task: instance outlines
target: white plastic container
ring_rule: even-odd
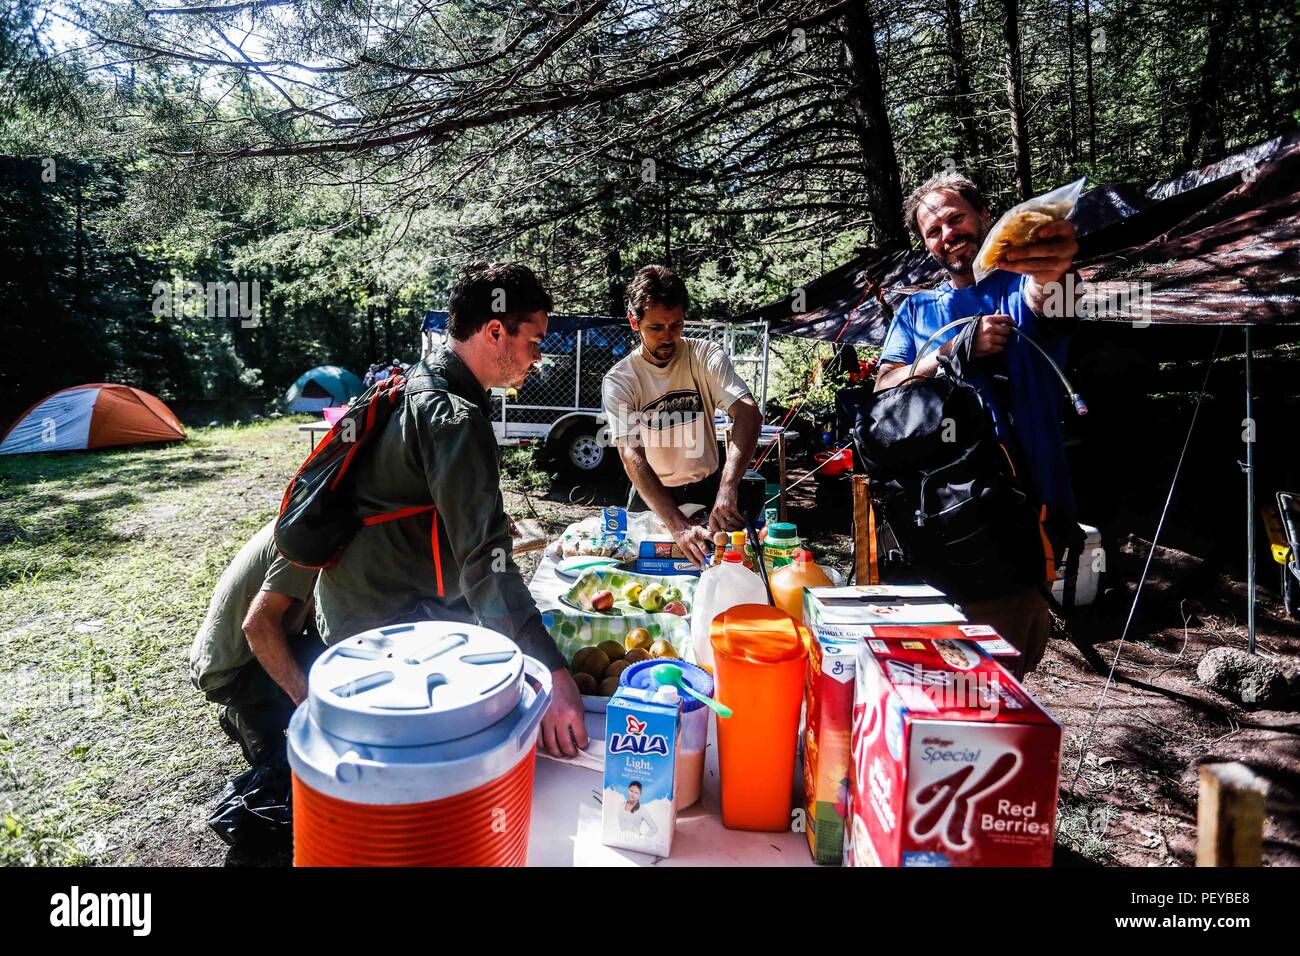
[[[722,563],[705,569],[696,590],[691,616],[692,644],[697,664],[713,669],[714,661],[710,635],[711,625],[715,617],[735,606],[745,604],[769,604],[766,590],[758,574],[744,567],[742,555],[736,550],[726,552]]]
[[[527,857],[536,746],[540,722],[552,696],[549,671],[502,634],[471,624],[424,621],[368,631],[333,645],[314,663],[308,678],[309,697],[292,716],[288,731],[288,754],[293,776],[295,866],[405,865],[410,866],[524,865]]]
[[[1075,596],[1075,606],[1087,606],[1095,601],[1098,593],[1099,573],[1104,568],[1105,556],[1099,529],[1081,523],[1080,528],[1084,536],[1084,543],[1078,555],[1072,555],[1067,550],[1064,561],[1059,564],[1052,587],[1052,593],[1059,602],[1064,597],[1064,579],[1069,561],[1075,561],[1078,569]]]

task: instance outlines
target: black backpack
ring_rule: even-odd
[[[437,571],[438,591],[442,594],[442,581],[437,512],[432,502],[416,503],[393,512],[366,515],[355,503],[353,492],[354,465],[376,439],[409,392],[433,388],[427,376],[415,387],[404,375],[396,373],[372,386],[353,402],[319,442],[286,487],[273,537],[279,553],[293,564],[309,568],[329,568],[337,562],[352,539],[363,526],[433,511],[431,546]]]
[[[957,338],[950,356],[939,356],[940,371],[930,378],[914,377],[897,386],[878,392],[861,391],[856,400],[854,435],[858,456],[870,479],[872,497],[911,566],[928,582],[960,603],[994,598],[1053,581],[1056,573],[1053,549],[1043,524],[1047,513],[1021,480],[1009,449],[997,438],[989,409],[979,392],[963,377],[963,365],[970,366],[976,322],[969,324]]]

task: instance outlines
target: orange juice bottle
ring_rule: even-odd
[[[805,588],[829,586],[833,583],[824,570],[814,563],[811,553],[806,550],[798,550],[794,555],[790,564],[779,567],[771,572],[769,580],[774,603],[798,622],[803,624],[803,593]]]

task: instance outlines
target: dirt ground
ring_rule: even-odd
[[[215,581],[243,541],[274,513],[284,484],[307,448],[291,419],[237,428],[195,429],[184,446],[44,457],[0,464],[0,764],[0,864],[217,865],[251,862],[231,857],[205,823],[225,782],[242,768],[238,753],[217,728],[216,711],[188,684],[187,652]],[[1057,860],[1061,865],[1189,865],[1194,861],[1197,767],[1203,761],[1241,760],[1272,781],[1264,860],[1271,865],[1300,865],[1300,716],[1293,712],[1245,711],[1198,684],[1195,667],[1207,650],[1224,644],[1245,647],[1245,588],[1228,578],[1180,580],[1172,574],[1148,587],[1109,688],[1073,643],[1059,635],[1026,685],[1065,726]],[[537,516],[551,534],[622,495],[619,481],[579,485],[540,474],[513,460],[505,479],[507,509],[518,518]],[[1067,627],[1085,647],[1092,643],[1109,669],[1128,610],[1139,560],[1116,559],[1113,586],[1096,606],[1072,614]],[[790,515],[823,562],[850,565],[849,510],[817,504],[811,479],[792,492]],[[1295,666],[1300,662],[1300,625],[1285,619],[1276,598],[1260,589],[1259,648]],[[536,558],[523,558],[526,575]]]

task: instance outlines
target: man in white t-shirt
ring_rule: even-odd
[[[641,335],[641,347],[611,368],[603,381],[603,404],[611,436],[632,485],[628,511],[653,510],[665,523],[684,555],[700,566],[711,549],[711,531],[741,529],[743,520],[737,509],[738,486],[753,456],[763,419],[752,395],[719,345],[682,336],[688,299],[684,282],[665,266],[652,265],[641,268],[627,288],[628,318],[632,329]],[[714,409],[723,410],[734,420],[725,463],[720,463],[714,420]],[[692,502],[708,507],[708,527],[689,523],[679,507]]]

